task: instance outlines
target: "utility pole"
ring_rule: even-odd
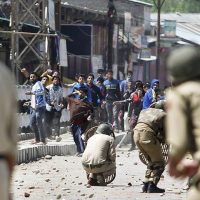
[[[55,30],[60,32],[61,17],[61,0],[56,0],[55,3]]]
[[[50,61],[49,46],[50,28],[49,17],[49,3],[54,4],[54,1],[46,0],[31,0],[27,1],[23,0],[11,0],[11,15],[10,22],[12,32],[11,35],[11,48],[12,70],[18,80],[22,62],[26,61],[27,55],[31,52],[33,55],[33,60],[37,62],[34,71],[42,70],[46,70],[49,65]],[[30,26],[35,27],[33,33],[29,35],[23,33],[22,29],[25,24],[30,24]]]
[[[159,76],[160,59],[160,31],[161,33],[160,28],[160,19],[161,9],[165,1],[166,0],[153,0],[155,7],[156,5],[157,11],[157,37],[156,52],[156,57],[157,55],[156,64],[156,78],[160,77]]]
[[[107,14],[108,20],[108,51],[107,55],[108,65],[108,69],[112,69],[113,59],[113,40],[114,26],[114,22],[116,14],[117,14],[116,11],[113,1],[114,0],[109,0],[108,3],[108,10]]]

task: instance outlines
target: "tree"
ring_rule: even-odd
[[[162,12],[166,13],[167,12],[174,12],[191,13],[200,13],[200,0],[178,0],[180,1],[174,0],[167,0],[163,6],[162,8]],[[153,4],[153,8],[152,10],[153,12],[157,12],[157,9],[155,5],[154,4],[154,0],[143,0],[144,2],[151,3]]]

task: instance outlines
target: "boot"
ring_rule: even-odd
[[[98,181],[97,183],[97,179],[91,178],[90,177],[87,184],[91,186],[99,186]]]
[[[145,193],[147,193],[147,189],[148,189],[149,182],[143,182],[142,192]]]
[[[153,182],[149,182],[148,188],[147,189],[147,193],[164,193],[165,191],[165,189],[158,188]]]

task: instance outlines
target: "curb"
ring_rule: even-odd
[[[61,156],[74,155],[77,153],[76,148],[76,146],[72,140],[68,141],[66,141],[66,144],[59,143],[57,144],[38,145],[32,145],[26,146],[20,149],[18,149],[17,154],[17,160],[16,162],[18,165],[23,163],[27,163],[32,161],[36,161],[41,158],[47,156],[45,155],[56,156],[54,155]],[[117,145],[121,140],[126,133],[125,132],[121,132],[123,133],[116,134],[115,144],[117,147]]]
[[[34,133],[21,133],[19,134],[18,135],[18,141],[22,141],[32,139],[34,139],[35,135],[34,137]],[[60,135],[64,134],[69,131],[69,127],[60,127]]]

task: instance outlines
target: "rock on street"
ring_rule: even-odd
[[[124,149],[117,152],[117,175],[114,181],[106,187],[87,187],[86,175],[81,166],[81,158],[73,156],[61,156],[47,157],[35,162],[20,165],[15,167],[15,171],[12,182],[12,191],[14,200],[21,200],[25,199],[34,200],[52,200],[57,199],[68,200],[95,199],[102,200],[107,199],[122,200],[126,200],[130,199],[135,200],[169,200],[181,200],[186,198],[186,191],[185,189],[187,180],[173,180],[167,173],[167,168],[164,173],[164,176],[157,186],[166,189],[165,194],[155,194],[141,193],[141,186],[144,175],[145,165],[141,163],[138,157],[138,151],[136,150],[129,152],[125,149]]]

